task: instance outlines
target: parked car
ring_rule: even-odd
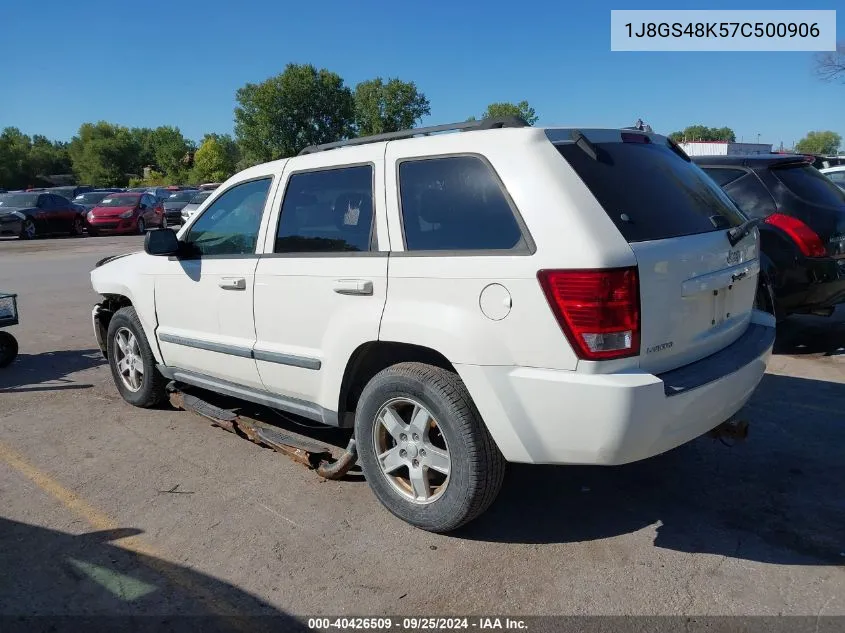
[[[804,156],[774,154],[746,156],[694,157],[695,162],[722,187],[747,217],[758,220],[762,243],[762,269],[758,305],[781,319],[796,312],[830,316],[838,303],[845,301],[845,193],[812,166]]]
[[[0,235],[16,235],[22,239],[31,239],[42,235],[67,233],[73,235],[81,235],[84,227],[84,216],[81,208],[59,195],[43,192],[15,192],[0,194]]]
[[[194,194],[190,200],[180,211],[181,217],[181,223],[186,222],[196,211],[205,200],[212,195],[213,190],[207,190],[203,191],[199,191]]]
[[[394,514],[426,531],[447,532],[479,516],[497,496],[507,461],[546,464],[623,464],[659,454],[714,429],[717,435],[746,402],[762,378],[774,339],[774,318],[753,308],[759,265],[759,235],[728,198],[672,141],[652,133],[614,129],[541,129],[512,118],[419,129],[308,148],[299,156],[252,167],[228,180],[178,234],[169,229],[148,233],[144,252],[108,259],[90,273],[94,290],[104,296],[93,312],[95,334],[123,399],[136,406],[149,407],[163,400],[169,380],[182,389],[198,386],[354,431],[353,450],[376,497]],[[448,128],[455,133],[411,137]]]
[[[165,218],[168,225],[175,225],[182,224],[182,211],[185,206],[189,204],[198,192],[195,190],[186,189],[172,193],[168,198],[164,200]]]
[[[87,185],[77,185],[73,186],[62,186],[45,188],[43,191],[55,194],[72,201],[79,194],[94,190],[94,187]]]
[[[98,204],[104,198],[117,192],[119,190],[111,189],[105,189],[103,190],[95,190],[79,194],[71,201],[75,204],[82,208],[85,214],[86,214]]]
[[[821,172],[839,187],[845,191],[845,165],[839,166],[819,169]]]
[[[222,183],[203,183],[198,186],[198,189],[202,191],[211,191],[218,188]]]
[[[102,232],[127,233],[135,233],[144,234],[147,228],[165,226],[164,211],[163,204],[152,195],[147,193],[127,192],[120,192],[104,198],[87,214],[88,233],[93,236],[97,236]]]

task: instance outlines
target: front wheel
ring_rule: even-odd
[[[23,222],[21,228],[20,239],[29,240],[36,238],[36,227],[32,219],[26,218]]]
[[[137,224],[137,233],[142,235],[145,233],[146,229],[145,223],[143,218],[139,218]]]
[[[355,432],[361,466],[370,486],[383,505],[396,516],[417,527],[434,532],[449,532],[469,522],[483,513],[492,503],[500,490],[504,475],[505,461],[486,428],[464,384],[456,373],[434,366],[418,363],[401,363],[381,371],[366,386],[360,398],[356,413]]]
[[[7,332],[0,332],[0,368],[6,367],[12,363],[18,354],[18,342],[14,336]]]
[[[145,408],[153,407],[166,397],[166,380],[157,370],[155,360],[134,307],[129,306],[120,309],[113,316],[109,324],[107,336],[107,355],[114,381],[123,399],[134,406]]]

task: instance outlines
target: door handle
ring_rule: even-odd
[[[245,278],[239,277],[223,277],[218,282],[219,286],[223,289],[232,290],[246,290],[246,282]]]
[[[334,291],[339,294],[348,295],[368,296],[373,294],[373,283],[371,280],[357,279],[340,279],[335,281],[334,287]]]

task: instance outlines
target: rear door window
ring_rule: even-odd
[[[602,142],[593,144],[598,151],[595,159],[573,143],[558,144],[557,148],[597,199],[628,243],[671,238],[725,229],[743,223],[743,218],[734,204],[718,185],[697,166],[683,159],[664,144],[652,142]]]
[[[724,189],[744,214],[750,218],[763,218],[775,212],[776,206],[773,198],[754,173],[748,173],[742,177],[727,184]]]
[[[406,247],[407,251],[440,251],[449,250],[462,251],[511,250],[525,245],[521,229],[497,175],[487,163],[475,156],[454,156],[432,159],[402,161],[399,167],[400,200]]]
[[[784,184],[794,195],[810,203],[823,206],[838,207],[845,206],[845,193],[816,169],[810,165],[798,163],[781,167],[775,165],[771,170],[778,180]]]

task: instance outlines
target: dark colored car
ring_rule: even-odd
[[[182,224],[182,218],[181,211],[194,197],[198,192],[195,190],[186,189],[172,193],[170,197],[164,200],[165,217],[168,225],[173,225]]]
[[[87,223],[89,235],[95,236],[103,232],[126,233],[134,233],[143,234],[149,227],[163,227],[165,223],[163,206],[152,194],[135,192],[118,192],[104,198],[87,214]]]
[[[72,201],[75,204],[83,208],[83,209],[86,214],[98,204],[104,198],[121,190],[113,189],[99,189],[78,194]]]
[[[747,217],[760,219],[761,251],[761,283],[758,293],[758,305],[781,318],[797,312],[830,316],[837,304],[845,302],[845,193],[809,163],[805,156],[773,154],[748,156],[699,156],[692,159],[722,187]]]
[[[76,196],[82,193],[95,190],[93,186],[87,185],[77,185],[73,186],[61,186],[45,188],[43,191],[61,196],[69,200],[73,201]]]
[[[73,235],[81,235],[84,227],[84,217],[82,209],[67,199],[53,193],[41,192],[16,192],[0,194],[0,235],[16,235],[22,239],[32,239],[40,235],[67,233]]]

